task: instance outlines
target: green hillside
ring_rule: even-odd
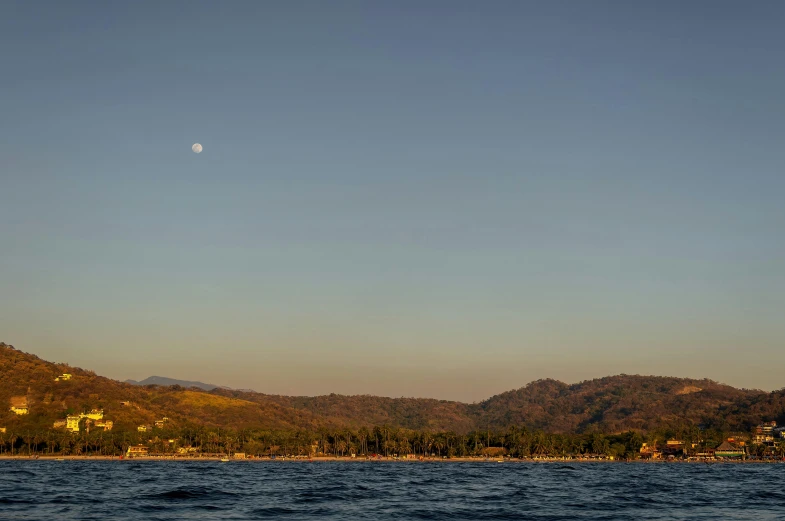
[[[510,444],[521,436],[529,436],[531,452],[537,436],[549,436],[551,440],[587,439],[598,435],[623,436],[628,450],[643,437],[684,436],[719,439],[724,432],[746,433],[763,421],[785,422],[785,389],[770,393],[757,390],[738,389],[708,380],[647,376],[618,375],[572,384],[547,379],[533,382],[519,389],[502,393],[477,404],[429,399],[331,395],[312,397],[281,396],[217,388],[210,391],[178,386],[136,386],[99,376],[89,370],[48,362],[0,342],[0,453],[9,443],[13,450],[24,437],[32,449],[35,440],[46,440],[52,448],[58,443],[88,452],[92,437],[110,438],[117,447],[134,442],[162,443],[169,438],[218,450],[224,438],[271,450],[284,440],[302,447],[318,442],[318,447],[330,447],[337,452],[343,438],[348,445],[374,443],[377,450],[389,450],[391,436],[404,439],[403,448],[437,446],[445,452],[473,446],[476,450],[494,443]],[[55,421],[94,410],[103,410],[105,419],[114,423],[111,430],[69,436],[62,425],[55,429]],[[16,414],[10,408],[26,406],[26,414]],[[139,426],[154,426],[157,419],[159,426],[140,433]],[[67,372],[71,379],[56,379]]]

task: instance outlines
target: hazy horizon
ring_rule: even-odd
[[[546,376],[541,377],[492,392],[485,397],[460,399],[462,398],[425,395],[410,395],[404,394],[398,395],[361,392],[340,392],[333,390],[320,391],[309,393],[297,393],[277,392],[273,390],[234,385],[212,381],[209,376],[205,378],[192,378],[188,376],[174,376],[167,374],[157,374],[153,373],[139,377],[120,377],[95,371],[100,376],[106,377],[123,382],[132,381],[138,383],[150,378],[162,378],[206,384],[238,390],[248,390],[260,393],[272,395],[303,396],[314,396],[334,394],[351,395],[370,395],[394,398],[430,398],[471,403],[479,402],[501,393],[522,388],[539,380],[552,379],[570,385],[605,377],[625,376],[632,376],[674,378],[684,378],[698,381],[708,379],[720,384],[729,385],[737,388],[756,389],[768,392],[774,391],[784,388],[763,389],[759,387],[747,387],[699,375],[689,374],[678,375],[674,374],[632,373],[610,373],[577,380],[568,380]],[[21,351],[30,353],[49,362],[58,363],[63,363],[86,370],[95,370],[91,367],[66,360],[50,360],[34,352],[27,351],[9,342],[5,342]]]
[[[570,383],[620,373],[707,378],[738,387],[772,390],[785,387],[785,163],[781,150],[785,135],[785,4],[779,1],[547,2],[188,2],[0,2],[0,339],[48,360],[68,362],[120,380],[162,376],[287,395],[368,394],[477,401],[547,376]]]

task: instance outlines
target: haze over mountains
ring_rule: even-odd
[[[231,390],[235,390],[230,387],[206,383],[198,381],[193,381],[176,379],[158,376],[152,376],[140,381],[129,379],[124,382],[134,385],[141,386],[155,385],[160,386],[178,386],[186,388],[193,388],[193,387],[209,391],[217,388]],[[241,391],[250,392],[255,392],[253,389],[240,389]]]
[[[572,384],[546,379],[489,398],[477,404],[422,398],[391,398],[362,395],[354,396],[330,395],[310,397],[270,395],[244,390],[235,390],[213,386],[208,391],[193,382],[152,377],[135,385],[102,377],[91,371],[45,361],[0,342],[0,426],[21,422],[43,427],[73,411],[103,408],[120,429],[131,429],[164,416],[181,425],[199,425],[235,428],[293,429],[342,428],[381,425],[412,429],[465,432],[478,428],[505,429],[515,425],[557,433],[598,431],[612,433],[630,430],[644,431],[685,425],[709,427],[725,430],[746,430],[764,420],[785,421],[785,389],[769,393],[758,390],[739,389],[708,380],[632,375],[618,375]],[[25,395],[30,406],[30,415],[17,417],[7,409],[11,398]],[[72,380],[56,382],[54,378],[65,372],[73,374]]]
[[[178,385],[185,388],[196,387],[208,391],[222,386],[195,381],[181,380],[158,376],[152,376],[140,381],[130,379],[124,381],[133,385],[143,386],[152,385],[167,386]]]

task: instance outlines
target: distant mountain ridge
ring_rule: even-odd
[[[142,386],[152,385],[167,386],[178,385],[185,388],[189,388],[194,387],[202,389],[206,391],[210,391],[217,388],[229,389],[231,388],[197,381],[191,381],[175,379],[159,376],[151,376],[141,381],[127,380],[125,382],[133,385]]]

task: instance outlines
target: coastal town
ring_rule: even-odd
[[[613,434],[556,434],[512,428],[504,432],[477,431],[466,434],[421,432],[384,426],[372,428],[292,432],[250,431],[178,425],[166,416],[149,423],[136,425],[134,430],[115,431],[113,419],[104,409],[94,408],[56,419],[46,432],[16,432],[7,426],[0,426],[0,457],[90,457],[176,459],[199,458],[228,459],[305,459],[470,460],[510,461],[514,460],[645,461],[785,461],[785,427],[771,421],[758,424],[748,432],[725,433],[721,436],[696,429],[685,430],[688,437],[659,437],[655,434],[628,432]],[[10,398],[8,411],[19,417],[35,413],[26,395]],[[56,381],[69,381],[73,376],[64,372]],[[120,401],[121,407],[132,407],[132,401]],[[60,431],[66,436],[53,436]]]
[[[51,363],[0,342],[0,362],[5,370],[0,386],[0,458],[111,458],[269,460],[312,459],[431,461],[530,461],[781,462],[785,459],[784,390],[771,392],[738,389],[711,381],[635,375],[620,375],[569,385],[553,380],[541,380],[475,405],[418,398],[395,399],[370,396],[289,397],[222,389],[208,390],[177,385],[130,385],[61,362]]]

